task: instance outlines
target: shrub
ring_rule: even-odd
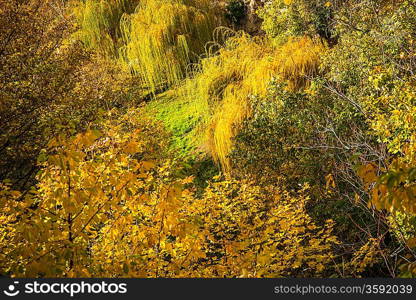
[[[328,42],[332,43],[335,38],[333,16],[333,5],[328,5],[329,1],[323,0],[273,0],[266,2],[265,6],[259,10],[259,16],[263,19],[262,28],[271,39],[278,44],[284,43],[289,37],[306,35],[311,36],[318,36]]]
[[[212,115],[211,119],[207,124],[207,145],[214,159],[219,162],[224,170],[230,171],[230,165],[228,156],[233,146],[233,139],[238,131],[243,120],[250,115],[250,102],[252,97],[265,97],[268,92],[268,86],[272,78],[277,78],[281,81],[287,81],[290,89],[299,89],[305,86],[309,77],[317,74],[320,55],[325,49],[323,45],[306,37],[289,40],[286,44],[281,47],[273,48],[267,41],[259,39],[252,39],[245,35],[238,34],[228,39],[224,47],[220,49],[218,55],[203,59],[199,70],[192,79],[188,80],[186,85],[187,97],[196,101],[202,101],[211,107]]]
[[[227,40],[225,47],[221,48],[218,54],[202,60],[199,70],[192,79],[187,81],[185,89],[185,97],[206,103],[210,108],[211,117],[207,120],[205,125],[207,129],[206,142],[208,149],[216,161],[220,163],[224,170],[229,170],[229,164],[227,156],[232,146],[232,138],[237,131],[240,123],[248,114],[248,102],[251,95],[265,93],[267,84],[276,68],[273,64],[273,50],[261,41],[256,42],[243,33]]]

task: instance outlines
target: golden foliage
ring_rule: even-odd
[[[410,73],[414,62],[413,47],[388,46],[383,53],[403,70],[375,67],[370,78],[349,76],[322,76],[307,90],[310,80],[320,74],[321,57],[327,54],[327,46],[318,36],[335,48],[347,38],[383,33],[402,12],[385,21],[383,9],[376,22],[382,26],[372,28],[369,10],[352,17],[337,11],[341,4],[322,1],[279,0],[267,2],[263,27],[268,35],[254,37],[217,26],[223,23],[215,0],[87,0],[80,1],[32,0],[2,2],[0,28],[0,65],[5,66],[0,73],[0,119],[6,120],[0,139],[4,159],[0,161],[0,178],[14,174],[13,180],[0,182],[0,276],[23,277],[249,277],[326,276],[335,274],[358,276],[384,263],[392,276],[396,275],[397,258],[390,266],[390,257],[415,253],[416,240],[413,223],[416,212],[416,139],[415,80]],[[229,157],[244,120],[252,114],[263,117],[262,122],[251,122],[260,136],[255,146],[271,141],[259,154],[264,162],[265,152],[276,152],[275,161],[263,163],[266,168],[277,168],[278,176],[259,175],[258,182],[232,179]],[[216,167],[189,156],[189,146],[202,140],[227,176],[210,178]],[[356,226],[361,230],[341,234],[351,261],[338,265],[339,241],[334,233],[335,222],[326,216],[337,210],[348,213],[335,215],[340,231]],[[371,213],[348,207],[346,199],[355,194],[357,206],[365,195],[371,196],[370,206],[391,211],[388,217],[372,208]],[[365,68],[373,68],[374,52],[352,54],[339,47],[348,58],[346,69],[354,69],[353,58],[365,61]],[[127,109],[145,98],[139,93],[149,89],[152,97],[172,86],[147,108],[146,115],[137,109]],[[75,4],[72,8],[79,26],[76,36],[87,47],[98,52],[84,51],[73,38],[73,27],[66,10],[68,3]],[[370,162],[357,169],[363,183],[356,182],[352,169],[357,158]],[[151,119],[157,116],[172,131],[173,139]],[[167,150],[182,145],[184,163]],[[407,277],[416,273],[415,263],[402,265]],[[258,99],[264,109],[254,113],[250,110]],[[27,177],[18,177],[21,166],[30,167]],[[401,239],[406,241],[393,253],[387,253]],[[122,116],[114,117],[112,107],[121,107]],[[348,102],[356,102],[361,111],[351,111]],[[393,46],[403,33],[393,29],[398,38],[388,40]],[[274,104],[272,100],[283,101],[285,110]],[[367,138],[369,127],[378,140]],[[385,144],[389,153],[375,149]],[[408,60],[408,69],[399,64],[401,60]],[[254,145],[251,133],[244,138]],[[314,161],[316,155],[325,153],[324,158]],[[341,22],[345,28],[339,31],[336,22]],[[249,168],[241,168],[242,178]],[[353,35],[345,35],[347,30],[356,31]],[[305,182],[314,183],[312,190]]]
[[[283,79],[287,81],[290,88],[295,90],[305,86],[309,79],[318,74],[320,63],[320,57],[325,53],[326,49],[322,41],[312,39],[308,37],[300,37],[298,38],[290,38],[279,50],[279,55],[280,59],[279,66],[279,72]]]
[[[333,260],[332,246],[338,242],[331,234],[333,222],[329,220],[323,227],[316,226],[306,213],[304,204],[308,199],[301,195],[295,197],[284,191],[274,190],[268,195],[258,187],[247,182],[229,181],[219,181],[211,184],[206,190],[202,199],[197,199],[187,190],[182,190],[178,187],[173,190],[165,190],[165,196],[131,204],[135,209],[119,215],[115,224],[103,229],[104,234],[100,240],[93,248],[97,260],[93,263],[103,266],[104,273],[99,276],[120,276],[128,269],[128,276],[153,277],[157,276],[170,277],[267,277],[294,275],[306,267],[305,276],[321,274]]]
[[[93,195],[92,203],[81,206],[77,203],[70,204],[69,199],[62,199],[50,206],[48,201],[32,211],[29,218],[26,204],[18,205],[18,201],[7,202],[7,208],[1,215],[3,250],[8,256],[1,256],[4,270],[18,276],[54,276],[159,277],[275,277],[300,275],[315,276],[329,269],[333,259],[332,247],[338,242],[331,233],[333,222],[329,220],[322,228],[314,224],[305,211],[305,202],[307,198],[301,195],[294,197],[283,191],[276,191],[268,196],[257,187],[247,183],[233,182],[216,182],[208,188],[203,199],[195,199],[190,192],[180,188],[187,180],[168,186],[161,187],[158,193],[135,193],[137,187],[146,188],[141,180],[138,185],[121,177],[119,188],[111,194],[116,197],[97,204]],[[11,200],[20,196],[6,189],[1,195]],[[74,188],[75,200],[82,202],[82,191]],[[24,218],[19,226],[6,226],[17,218]],[[141,164],[144,170],[154,167]],[[16,258],[23,257],[23,261]]]
[[[407,221],[416,215],[416,138],[415,123],[416,111],[414,106],[415,92],[415,82],[413,77],[405,81],[393,81],[391,70],[385,70],[381,67],[375,67],[369,79],[375,92],[372,96],[365,97],[363,102],[369,116],[368,121],[371,128],[380,142],[384,143],[392,156],[387,162],[385,166],[378,166],[373,163],[368,163],[358,168],[358,173],[370,195],[370,203],[378,209],[387,209],[391,214],[389,218],[391,231],[396,233],[396,237],[410,248],[415,248],[415,238],[414,227]],[[402,267],[407,274],[415,274],[415,265],[407,261]]]
[[[16,276],[81,277],[161,277],[270,277],[295,275],[314,276],[327,270],[333,259],[332,247],[338,242],[332,234],[333,223],[330,219],[322,226],[316,225],[308,215],[305,206],[308,200],[305,189],[295,194],[276,188],[262,188],[249,182],[229,181],[215,181],[206,189],[202,198],[197,198],[191,190],[192,178],[172,178],[172,162],[168,159],[156,160],[154,155],[160,152],[160,140],[148,136],[162,137],[148,125],[144,127],[134,110],[120,120],[104,123],[100,131],[90,130],[71,138],[61,136],[49,142],[49,151],[40,158],[44,165],[37,187],[25,195],[3,184],[0,194],[0,233],[1,249],[0,254],[1,272]]]
[[[92,104],[91,97],[88,102],[82,102],[82,111],[73,108],[81,103],[78,95],[73,93],[74,85],[86,83],[81,77],[83,65],[87,63],[87,57],[79,42],[68,41],[73,29],[67,17],[63,1],[49,0],[6,1],[2,0],[0,4],[0,66],[0,180],[8,178],[21,186],[32,182],[34,171],[33,164],[36,160],[39,151],[56,132],[60,125],[75,124],[77,120],[93,117],[95,112],[89,109],[97,103]],[[57,18],[57,10],[62,13]]]
[[[215,160],[221,164],[222,168],[227,172],[230,168],[228,156],[233,145],[232,139],[238,131],[241,123],[250,113],[249,109],[250,97],[266,97],[269,83],[273,77],[288,82],[289,89],[298,89],[304,86],[309,78],[318,73],[319,59],[325,48],[322,43],[314,41],[308,37],[290,39],[283,47],[273,48],[266,39],[254,39],[243,33],[236,33],[234,37],[228,39],[224,47],[219,50],[218,54],[202,60],[198,71],[193,78],[187,81],[185,89],[189,98],[195,101],[202,101],[211,107],[213,116],[208,128],[207,141],[211,153]]]
[[[215,182],[208,187],[202,201],[207,211],[203,220],[211,234],[209,238],[212,249],[220,248],[222,255],[217,256],[217,263],[204,270],[206,276],[272,277],[293,276],[297,274],[304,276],[315,276],[330,268],[334,255],[331,249],[338,241],[332,234],[333,221],[328,219],[322,227],[315,224],[306,212],[306,204],[309,198],[305,195],[307,187],[295,195],[278,188],[259,187],[249,182],[231,180]]]
[[[0,229],[3,242],[0,258],[3,273],[10,273],[16,276],[89,276],[91,271],[87,268],[90,262],[89,255],[91,244],[99,235],[101,226],[113,219],[114,213],[128,200],[134,203],[135,199],[140,199],[153,188],[160,185],[148,174],[153,166],[154,153],[160,152],[160,140],[148,138],[149,132],[154,132],[150,125],[138,126],[137,114],[130,112],[122,120],[101,125],[103,130],[90,130],[70,138],[59,136],[50,142],[48,152],[43,152],[39,159],[44,164],[44,168],[38,176],[39,184],[30,193],[9,192],[7,185],[1,195],[1,204],[6,209],[2,210]],[[157,133],[156,137],[162,138],[164,136]]]
[[[218,54],[202,60],[197,73],[187,81],[184,88],[186,97],[195,101],[201,101],[210,107],[213,116],[207,127],[207,142],[209,149],[215,160],[219,162],[226,171],[229,167],[227,156],[232,146],[232,138],[235,134],[238,126],[248,113],[248,96],[256,94],[265,95],[268,82],[273,74],[272,55],[271,49],[261,40],[255,41],[245,34],[237,34],[236,36],[228,39],[225,46],[219,50]]]
[[[367,268],[372,266],[378,262],[381,258],[381,252],[379,244],[381,242],[374,238],[370,238],[362,247],[355,252],[351,261],[346,264],[345,268],[354,274],[358,274],[365,271]]]
[[[370,117],[369,121],[371,128],[375,133],[379,141],[385,143],[389,152],[396,155],[388,162],[387,167],[381,168],[371,163],[363,166],[359,170],[359,175],[363,180],[366,187],[372,190],[372,202],[379,208],[385,208],[392,211],[400,211],[411,214],[416,214],[416,187],[415,183],[416,175],[416,138],[415,123],[416,111],[413,104],[415,97],[416,99],[414,77],[405,82],[401,81],[390,83],[391,88],[387,90],[384,86],[392,77],[389,71],[377,67],[369,79],[374,86],[374,90],[380,93],[377,97],[366,97],[365,100],[366,109]]]
[[[76,35],[87,47],[93,49],[106,56],[115,57],[120,45],[121,34],[119,26],[123,14],[133,12],[136,6],[139,4],[140,0],[88,0],[84,1],[76,1],[73,10],[78,24],[80,28]]]

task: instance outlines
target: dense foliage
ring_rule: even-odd
[[[0,0],[0,276],[20,277],[414,277],[416,273],[416,23],[416,2],[381,0],[338,1],[310,0],[227,1],[187,0]]]

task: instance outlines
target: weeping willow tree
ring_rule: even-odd
[[[304,35],[303,37],[290,37],[287,42],[278,48],[279,66],[279,73],[282,79],[288,83],[288,87],[293,90],[297,90],[309,84],[308,78],[312,77],[318,73],[320,64],[320,57],[322,57],[327,49],[324,42],[320,39],[313,39]]]
[[[147,87],[153,92],[162,87],[170,86],[185,78],[187,66],[191,63],[196,62],[201,54],[205,52],[205,45],[211,40],[214,28],[221,24],[221,19],[213,2],[208,0],[142,0],[137,8],[135,13],[124,17],[121,23],[121,28],[125,45],[121,50],[121,56],[125,66],[140,78],[143,85]]]
[[[274,78],[286,82],[289,89],[299,89],[307,85],[307,77],[312,76],[318,72],[320,55],[326,49],[322,42],[305,37],[291,39],[281,47],[276,48],[266,39],[250,37],[246,34],[240,33],[228,39],[224,47],[220,49],[218,53],[202,60],[199,69],[193,77],[187,80],[185,88],[186,97],[191,101],[197,101],[202,105],[210,108],[210,117],[200,126],[205,127],[205,145],[214,159],[220,164],[224,171],[230,171],[230,165],[228,156],[233,146],[233,138],[237,134],[244,119],[250,115],[250,98],[255,97],[263,97],[267,95],[269,82]]]
[[[212,156],[222,167],[227,172],[230,168],[228,156],[233,146],[232,139],[237,132],[241,123],[250,114],[249,97],[255,95],[265,96],[267,89],[267,83],[277,71],[275,61],[273,57],[273,51],[266,41],[260,39],[254,40],[247,35],[243,34],[228,40],[225,47],[219,51],[219,54],[203,61],[201,67],[201,74],[195,77],[194,87],[188,91],[192,94],[196,93],[200,98],[204,98],[212,108],[212,117],[206,128],[206,142]]]
[[[86,0],[84,1],[76,1],[75,4],[74,10],[79,29],[77,33],[79,39],[83,42],[85,46],[98,52],[106,56],[114,58],[117,55],[118,49],[121,45],[122,39],[121,40],[120,22],[124,13],[133,13],[140,1],[141,0]]]

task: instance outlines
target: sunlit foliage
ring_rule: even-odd
[[[242,121],[250,114],[249,105],[251,96],[265,97],[268,91],[268,86],[272,78],[276,77],[288,82],[289,89],[298,89],[305,86],[308,79],[318,72],[319,56],[324,50],[324,46],[306,37],[296,39],[292,39],[280,47],[274,47],[264,40],[260,39],[253,39],[244,34],[237,33],[234,37],[228,39],[225,46],[219,50],[218,55],[214,55],[201,61],[200,69],[193,78],[186,83],[187,97],[197,100],[210,107],[213,115],[212,119],[208,125],[207,143],[212,155],[222,166],[227,172],[230,167],[228,157],[233,145],[233,138],[237,132]]]
[[[78,79],[80,65],[85,62],[85,54],[79,43],[65,42],[65,38],[71,33],[71,26],[64,13],[64,8],[54,1],[10,1],[2,0],[0,4],[0,136],[0,180],[12,178],[14,182],[24,186],[26,182],[30,181],[34,174],[33,162],[36,158],[40,149],[51,134],[55,131],[57,123],[56,117],[60,115],[54,108],[68,104],[74,84]],[[56,18],[56,12],[52,9],[52,5],[56,5],[57,10],[61,9],[63,14]]]
[[[375,94],[368,97],[366,102],[367,108],[371,116],[370,120],[372,129],[380,142],[385,143],[390,153],[395,155],[390,162],[385,166],[379,166],[372,164],[368,164],[360,167],[359,172],[367,187],[371,189],[372,196],[371,201],[380,209],[385,208],[389,210],[404,213],[410,215],[416,215],[416,208],[415,203],[416,191],[415,182],[416,178],[415,143],[416,134],[414,130],[415,128],[415,111],[413,104],[415,100],[414,85],[412,78],[407,81],[397,81],[387,72],[383,72],[378,68],[370,79],[370,81],[374,86]]]
[[[0,276],[25,277],[402,277],[416,277],[416,78],[415,1],[267,0],[263,1],[153,0],[0,0]]]
[[[1,257],[2,273],[24,276],[89,276],[91,248],[94,240],[98,238],[103,227],[109,222],[113,222],[115,214],[121,213],[135,203],[136,199],[145,199],[151,192],[158,193],[163,186],[163,182],[158,180],[149,173],[150,169],[155,167],[154,154],[160,151],[163,134],[157,134],[150,123],[139,127],[139,118],[132,111],[119,120],[101,124],[101,129],[90,129],[73,137],[59,136],[49,142],[48,147],[39,158],[44,167],[37,177],[39,182],[35,188],[27,193],[12,191],[6,186],[1,195],[2,210],[1,221],[2,243]],[[127,202],[129,206],[121,208]],[[148,139],[149,135],[156,138]],[[13,224],[18,220],[17,226]]]
[[[290,38],[283,46],[278,49],[279,60],[279,73],[283,79],[287,81],[290,89],[295,90],[305,86],[309,80],[317,75],[319,71],[320,61],[320,57],[325,54],[325,46],[321,40],[314,40],[308,37],[304,36],[297,38]]]
[[[327,220],[323,226],[317,226],[307,214],[305,206],[308,198],[304,195],[306,188],[295,195],[277,188],[263,189],[248,182],[226,181],[216,181],[209,186],[201,199],[195,198],[190,190],[183,188],[192,182],[191,178],[171,179],[172,164],[168,161],[162,162],[152,161],[153,153],[147,149],[157,150],[158,144],[152,146],[142,137],[152,132],[142,128],[136,128],[128,122],[111,126],[101,131],[90,130],[71,139],[67,143],[59,138],[48,145],[57,151],[48,157],[37,188],[26,195],[5,187],[0,195],[3,207],[0,220],[2,246],[0,259],[3,273],[21,276],[71,276],[190,277],[236,277],[315,276],[329,270],[334,258],[332,250],[337,243],[336,237],[332,235],[333,221]],[[19,219],[18,225],[12,225]]]
[[[113,262],[125,261],[130,276],[204,277],[264,277],[300,274],[302,267],[308,266],[306,275],[318,274],[324,271],[325,265],[331,263],[333,256],[330,248],[338,242],[331,234],[333,223],[329,220],[323,228],[316,226],[305,213],[303,203],[307,200],[303,196],[293,197],[286,192],[275,190],[273,196],[268,196],[257,187],[249,183],[218,181],[209,186],[202,199],[194,199],[189,191],[166,192],[167,197],[136,204],[141,208],[119,218],[117,225],[125,224],[122,231],[116,225],[109,228],[107,239],[103,238],[102,243],[97,243],[98,256],[105,259],[105,270],[121,275],[123,271],[120,265]],[[130,263],[129,258],[141,257],[138,262]],[[304,230],[299,228],[300,224],[304,226]],[[130,245],[139,245],[132,249]],[[109,259],[107,253],[112,253]],[[115,244],[114,239],[120,241]]]
[[[265,95],[267,84],[276,68],[273,64],[269,64],[273,59],[273,51],[265,44],[260,41],[256,42],[246,35],[229,38],[225,47],[219,50],[219,54],[205,59],[201,62],[200,71],[191,79],[187,83],[186,88],[189,94],[187,97],[199,99],[211,107],[213,118],[208,125],[207,139],[209,148],[214,158],[227,170],[229,166],[227,156],[232,146],[232,139],[240,123],[248,114],[248,102],[250,95],[259,93]]]
[[[290,37],[307,35],[312,36],[319,36],[331,43],[334,39],[333,32],[333,7],[331,1],[321,0],[272,0],[266,1],[266,5],[259,11],[259,15],[263,18],[262,28],[272,39],[276,43],[280,44],[284,42]]]
[[[140,2],[140,0],[87,0],[82,2],[75,2],[74,11],[79,26],[79,30],[77,33],[77,37],[82,40],[85,45],[86,46],[99,52],[104,55],[111,57],[115,57],[118,53],[118,49],[121,45],[121,36],[120,21],[124,14],[132,13]]]

